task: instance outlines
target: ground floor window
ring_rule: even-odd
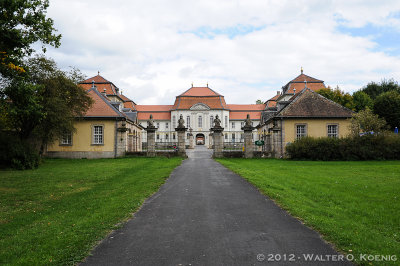
[[[296,125],[296,139],[299,139],[306,136],[306,125]]]
[[[102,125],[94,125],[93,128],[93,144],[99,145],[104,144],[104,126]]]
[[[328,137],[333,138],[337,138],[338,136],[338,125],[328,125],[327,128],[328,133],[327,131],[327,133]]]
[[[60,144],[63,145],[72,145],[72,132],[65,132],[61,137],[61,139]]]

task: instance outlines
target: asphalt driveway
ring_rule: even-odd
[[[211,159],[211,151],[199,145],[195,150],[189,151],[189,158],[173,171],[172,175],[156,194],[146,201],[142,208],[120,229],[114,232],[95,248],[92,255],[87,258],[83,265],[267,265],[347,265],[333,248],[322,240],[319,234],[305,226],[297,220],[289,215],[242,178]]]

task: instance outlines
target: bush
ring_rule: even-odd
[[[37,168],[40,162],[40,157],[38,153],[30,144],[25,142],[21,140],[17,137],[13,135],[2,132],[0,132],[0,167],[9,167],[22,170],[26,169],[30,169]]]
[[[317,138],[307,137],[297,140],[286,147],[287,156],[292,159],[309,160],[322,160],[326,161],[331,160],[395,160],[400,160],[400,136],[392,134],[380,134],[378,135],[370,135],[342,138]]]

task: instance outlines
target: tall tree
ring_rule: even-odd
[[[388,80],[384,79],[379,83],[371,82],[361,89],[361,91],[365,92],[367,94],[374,100],[381,94],[385,92],[392,91],[396,91],[400,93],[400,87],[398,83],[392,79]]]
[[[333,89],[328,86],[328,88],[318,90],[317,92],[323,96],[350,109],[354,109],[353,97],[348,93],[343,92],[338,86],[334,89]]]
[[[39,41],[42,42],[42,51],[45,52],[45,44],[57,47],[60,45],[61,35],[55,34],[56,30],[53,26],[53,19],[45,17],[49,4],[49,0],[0,0],[0,57],[1,61],[0,68],[0,74],[7,76],[12,75],[14,71],[21,72],[26,71],[20,66],[21,60],[24,56],[31,55],[34,50],[31,46],[34,43]]]
[[[385,119],[392,129],[396,127],[400,127],[400,93],[396,91],[389,91],[379,95],[376,99],[374,103],[374,113]]]
[[[354,108],[357,112],[365,109],[368,108],[372,109],[373,107],[373,101],[370,97],[369,95],[362,91],[355,91],[352,96],[353,98]]]

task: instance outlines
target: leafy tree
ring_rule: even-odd
[[[367,94],[374,100],[381,94],[385,92],[391,91],[395,91],[400,92],[400,88],[399,84],[392,79],[387,80],[383,79],[380,83],[371,82],[361,89],[361,91],[365,92]]]
[[[56,30],[53,26],[53,20],[46,17],[46,12],[49,5],[49,0],[0,0],[0,57],[1,61],[0,68],[0,73],[7,76],[11,74],[16,70],[19,72],[24,72],[23,67],[18,66],[24,56],[31,55],[34,50],[31,46],[34,43],[39,41],[43,43],[42,47],[43,53],[46,50],[44,45],[48,44],[57,48],[60,44],[61,35],[55,34]]]
[[[257,99],[256,102],[256,104],[263,104],[263,101],[259,99]]]
[[[351,119],[350,130],[352,135],[355,136],[359,136],[360,133],[374,132],[377,133],[383,132],[386,128],[386,122],[383,118],[379,118],[379,116],[375,114],[368,108],[366,108],[366,109],[354,114],[352,118]]]
[[[400,93],[396,91],[389,91],[379,95],[376,99],[373,106],[374,110],[374,113],[385,119],[392,129],[396,127],[400,127]]]
[[[76,118],[84,115],[93,101],[84,90],[72,79],[82,75],[75,69],[68,73],[60,70],[54,61],[48,59],[42,56],[37,56],[28,60],[26,64],[27,74],[28,78],[14,80],[4,89],[2,100],[5,107],[4,111],[8,127],[23,140],[35,140],[35,144],[43,151],[45,145],[66,132],[70,132],[74,131],[73,125]]]
[[[353,98],[350,94],[343,91],[338,87],[337,86],[334,90],[328,86],[328,88],[321,89],[317,91],[319,94],[333,101],[342,105],[343,106],[353,110],[354,109],[354,105]]]
[[[362,91],[357,91],[352,94],[353,98],[354,108],[356,112],[366,109],[367,107],[371,109],[373,108],[373,101],[370,97],[369,95]]]

